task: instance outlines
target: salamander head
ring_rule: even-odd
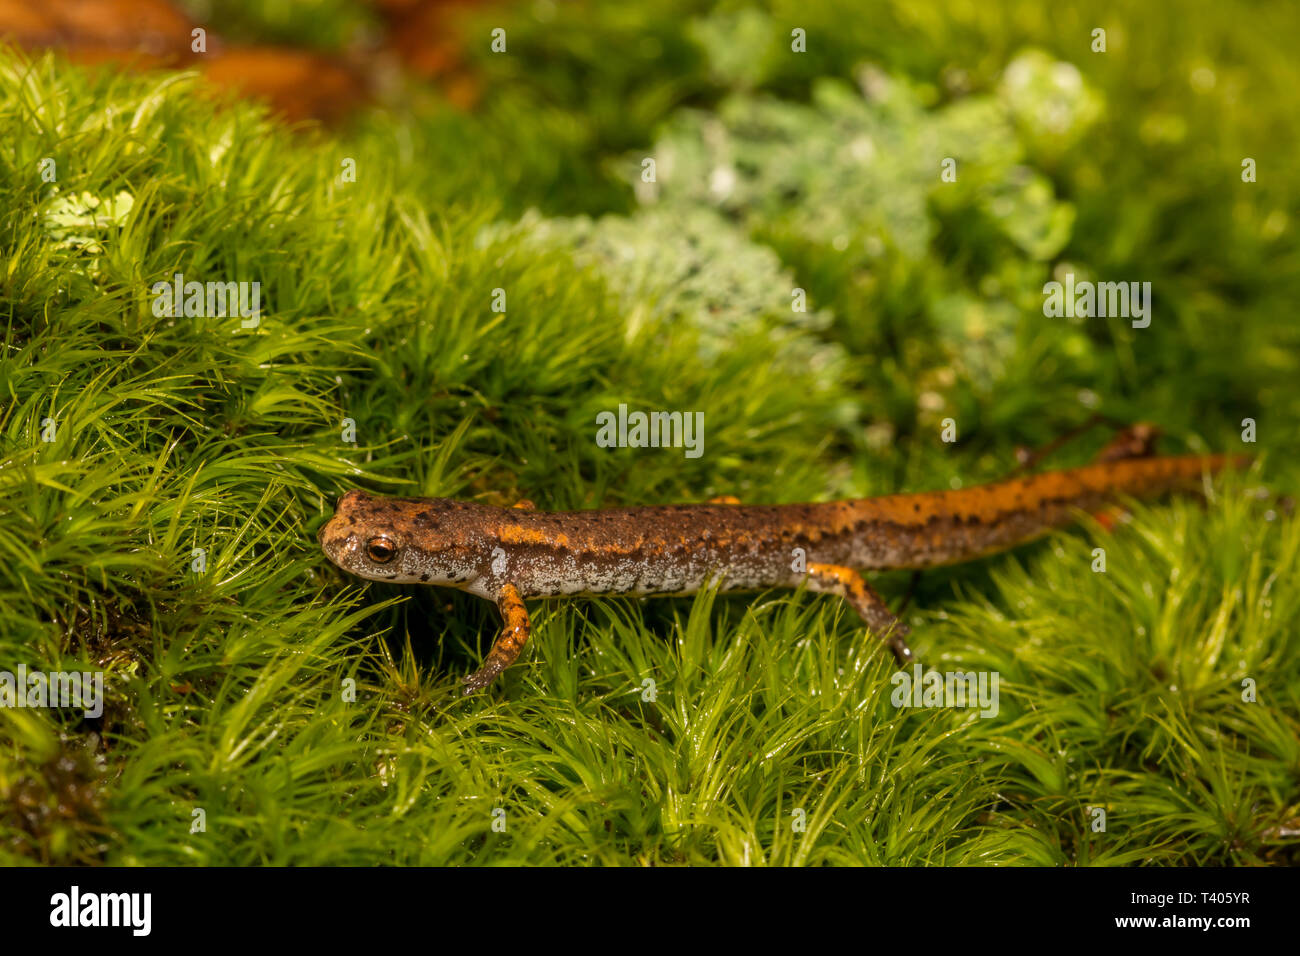
[[[485,559],[483,546],[485,514],[493,509],[447,499],[374,497],[355,489],[340,498],[335,515],[321,528],[318,537],[323,551],[338,567],[367,579],[404,583],[421,583],[466,588],[480,576]],[[487,548],[486,560],[490,561],[491,546]]]

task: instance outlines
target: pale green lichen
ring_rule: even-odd
[[[54,187],[53,197],[43,218],[46,233],[62,248],[97,255],[105,252],[101,240],[111,231],[122,227],[134,204],[133,195],[121,190],[115,196],[102,199],[86,191],[62,196],[58,195],[58,188]]]

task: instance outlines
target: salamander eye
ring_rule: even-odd
[[[397,546],[393,540],[385,536],[380,536],[371,539],[367,542],[366,549],[368,557],[377,564],[384,564],[392,560],[398,552]]]

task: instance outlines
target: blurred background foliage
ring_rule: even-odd
[[[1095,406],[1126,419],[1155,418],[1199,447],[1239,432],[1241,419],[1266,408],[1272,440],[1295,447],[1297,332],[1285,315],[1297,294],[1295,64],[1273,39],[1297,26],[1284,4],[1234,6],[1190,1],[1116,12],[1102,4],[952,3],[832,3],[526,4],[517,18],[487,7],[459,21],[466,52],[482,79],[482,99],[472,118],[443,115],[408,132],[422,192],[448,202],[480,195],[511,220],[534,208],[544,216],[618,216],[592,227],[608,242],[582,255],[604,257],[603,274],[680,272],[696,250],[677,237],[710,228],[699,210],[716,209],[711,245],[744,241],[772,250],[808,295],[819,339],[848,353],[853,392],[877,439],[904,437],[954,414],[972,441],[1043,443]],[[1117,320],[1048,319],[1041,314],[1043,283],[1071,271],[1080,279],[1151,281],[1156,319],[1143,331]],[[754,316],[757,299],[780,311],[766,273],[753,273],[748,295],[728,294],[737,311]],[[470,183],[450,174],[467,139],[492,158]],[[696,286],[732,290],[728,267],[715,256],[692,275]],[[508,23],[509,55],[490,53],[489,31]],[[725,329],[734,320],[725,308],[695,318]],[[957,182],[941,183],[938,163],[956,158]],[[808,53],[791,52],[791,30],[806,30]],[[657,184],[640,182],[645,158],[656,160]],[[1260,168],[1257,183],[1241,182],[1247,156]],[[620,228],[640,246],[607,246]],[[1105,30],[1105,52],[1093,52],[1096,29]]]
[[[1298,786],[1296,524],[1278,504],[1228,491],[1209,508],[1182,501],[1104,539],[1096,528],[924,579],[909,611],[925,659],[1001,671],[1009,682],[1003,719],[968,723],[957,713],[898,714],[885,704],[890,669],[842,608],[806,597],[539,605],[533,649],[489,700],[460,702],[452,692],[498,626],[493,610],[464,595],[356,584],[324,564],[313,535],[347,487],[565,507],[700,500],[790,501],[958,486],[1005,475],[1018,445],[1043,445],[1094,411],[1164,425],[1172,450],[1240,450],[1242,418],[1255,418],[1270,495],[1295,494],[1300,412],[1296,215],[1296,5],[1177,2],[1121,10],[1100,2],[730,2],[426,4],[413,0],[185,0],[138,0],[154,18],[125,16],[113,0],[115,37],[148,24],[154,57],[202,76],[76,68],[45,54],[0,54],[0,661],[105,671],[110,701],[97,722],[60,711],[0,710],[0,856],[13,862],[516,862],[1253,863],[1294,861]],[[619,405],[706,411],[706,453],[700,460],[594,447],[594,414]],[[267,321],[249,336],[219,318],[155,316],[148,289],[172,274],[263,282]],[[274,122],[261,106],[208,95],[218,79],[278,64],[291,45],[292,79],[339,106],[328,127]],[[1066,275],[1153,284],[1152,325],[1044,316],[1042,285]],[[1122,806],[1125,824],[1103,841],[1079,827],[1087,805]],[[779,824],[800,800],[817,826],[796,840]],[[212,65],[187,46],[195,23],[214,31]],[[653,673],[664,704],[645,708],[628,695]],[[511,836],[490,833],[486,807],[511,807]],[[1245,675],[1265,682],[1259,708],[1239,701]],[[192,807],[208,809],[212,840],[189,833]],[[1109,549],[1115,574],[1090,573],[1096,540]],[[358,679],[363,707],[339,699],[342,677]],[[359,445],[339,441],[342,418],[357,421]],[[86,26],[63,20],[48,35],[66,41]],[[506,313],[487,309],[496,287],[509,290]],[[194,547],[206,549],[209,572],[191,574]],[[946,417],[958,423],[957,445],[938,440]]]

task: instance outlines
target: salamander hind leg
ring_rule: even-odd
[[[882,599],[855,570],[842,566],[814,563],[808,563],[807,568],[808,589],[819,592],[837,594],[849,603],[865,622],[872,633],[888,645],[900,663],[910,663],[916,659],[905,638],[911,629],[889,610]]]
[[[1162,432],[1158,426],[1147,423],[1136,423],[1119,430],[1094,458],[1096,464],[1151,457],[1156,454],[1156,443]],[[1107,531],[1112,531],[1127,512],[1121,505],[1109,505],[1092,513],[1093,518]]]
[[[1161,434],[1159,427],[1148,423],[1136,423],[1120,430],[1096,456],[1095,461],[1101,463],[1136,458],[1150,457],[1156,454],[1156,443]]]
[[[1020,447],[1016,449],[1017,467],[1006,477],[1010,478],[1032,469],[1041,461],[1065,445],[1089,431],[1099,424],[1107,423],[1116,429],[1115,437],[1094,457],[1094,462],[1102,463],[1132,458],[1149,457],[1155,454],[1155,447],[1162,430],[1152,423],[1125,424],[1099,414],[1094,414],[1086,422],[1060,435],[1050,443],[1036,450]]]
[[[482,666],[464,679],[463,694],[468,695],[486,688],[508,667],[516,661],[527,641],[530,631],[530,621],[523,599],[514,585],[505,584],[497,601],[504,621],[503,630],[494,643]]]

